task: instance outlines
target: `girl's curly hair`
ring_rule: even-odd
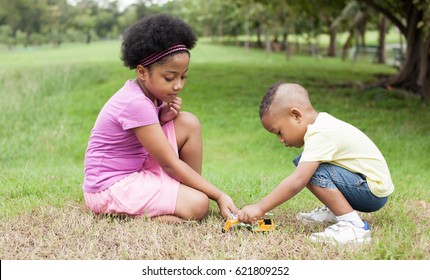
[[[123,40],[121,50],[121,58],[125,67],[132,69],[136,69],[142,59],[152,54],[161,52],[176,44],[183,44],[189,49],[193,48],[197,40],[190,26],[181,20],[177,18],[164,14],[158,14],[151,16],[145,17],[138,21],[127,29],[123,36]],[[167,57],[158,62],[162,63]]]

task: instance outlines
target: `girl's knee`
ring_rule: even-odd
[[[191,211],[190,215],[191,214],[190,218],[193,220],[197,220],[198,221],[202,220],[208,214],[209,208],[209,203],[210,205],[209,199],[205,194],[201,193],[201,196],[195,201],[195,205]]]
[[[201,192],[191,188],[184,186],[180,190],[178,200],[176,207],[175,214],[179,217],[186,220],[194,220],[198,221],[204,218],[208,214],[209,208],[209,203],[210,205],[209,199],[207,195]]]
[[[180,112],[180,113],[176,119],[175,120],[175,126],[178,125],[182,126],[194,131],[197,129],[200,130],[201,128],[200,122],[198,118],[193,114],[189,112]]]
[[[192,198],[189,202],[187,209],[185,209],[184,214],[184,219],[189,220],[199,221],[203,219],[208,214],[209,208],[209,200],[208,198],[205,194],[201,193],[199,194],[201,195],[197,195]]]

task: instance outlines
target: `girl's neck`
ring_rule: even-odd
[[[156,106],[158,106],[158,102],[157,98],[156,98],[151,94],[149,92],[145,87],[141,81],[137,78],[136,77],[135,81],[142,91],[145,96],[152,101],[155,105]]]

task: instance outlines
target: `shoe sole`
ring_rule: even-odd
[[[338,222],[336,220],[332,221],[317,221],[312,219],[308,219],[304,217],[297,215],[296,214],[296,219],[303,223],[304,224],[308,225],[313,224],[323,224],[330,223],[334,223]]]
[[[362,238],[349,241],[345,242],[340,242],[335,240],[335,239],[317,238],[319,237],[309,236],[310,240],[315,243],[329,243],[333,245],[338,245],[357,244],[366,244],[371,243],[372,238],[370,237]]]

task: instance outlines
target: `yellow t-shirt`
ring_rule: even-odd
[[[327,113],[319,113],[314,123],[308,126],[307,132],[304,137],[304,149],[301,157],[300,162],[311,161],[327,162],[344,168],[353,172],[362,174],[366,177],[369,188],[374,195],[380,197],[385,197],[389,195],[394,191],[394,187],[386,161],[377,147],[364,133],[355,127],[334,117]]]

